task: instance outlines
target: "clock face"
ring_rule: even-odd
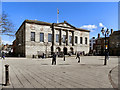
[[[30,27],[33,31],[35,28],[35,26],[34,25],[30,25]]]
[[[84,33],[80,33],[81,37],[83,34]]]
[[[40,30],[43,31],[43,27],[41,27]]]

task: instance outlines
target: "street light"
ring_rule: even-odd
[[[108,28],[105,32],[105,29],[103,27],[101,31],[102,33],[105,37],[105,58],[104,65],[107,65],[106,52],[107,47],[106,46],[106,36],[109,35],[109,31],[110,32]]]
[[[20,49],[21,44],[19,42],[18,46]],[[20,50],[18,56],[19,58],[20,56]]]

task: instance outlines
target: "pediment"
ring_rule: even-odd
[[[74,29],[75,27],[65,21],[62,23],[57,23],[56,26],[61,27],[70,28]]]
[[[68,27],[72,27],[70,26],[69,25],[64,23],[65,24],[60,24],[57,26]]]

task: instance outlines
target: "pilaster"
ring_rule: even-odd
[[[74,40],[75,40],[74,37],[74,30],[72,33],[72,45],[73,47],[75,43]]]

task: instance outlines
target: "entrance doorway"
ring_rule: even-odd
[[[70,51],[73,55],[74,53],[74,51],[72,47],[69,49],[72,51]]]
[[[63,50],[65,55],[67,55],[67,48],[65,46]]]
[[[62,51],[61,50],[60,47],[57,47],[56,50],[58,52]]]
[[[61,50],[60,47],[57,47],[56,50],[57,55],[59,55]]]

